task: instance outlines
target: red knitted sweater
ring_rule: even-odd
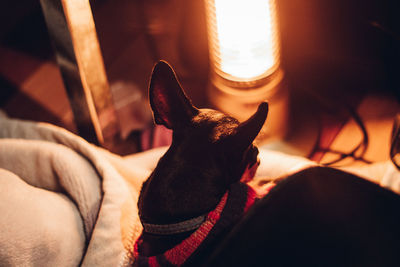
[[[230,228],[243,217],[243,215],[250,207],[254,202],[256,198],[256,194],[254,190],[244,183],[238,182],[239,183],[232,184],[230,188],[223,196],[215,209],[208,213],[204,222],[191,235],[176,246],[164,252],[163,254],[147,257],[140,254],[140,247],[143,242],[142,236],[138,238],[135,244],[134,249],[135,266],[182,266],[191,257],[202,250],[222,232],[223,232]]]

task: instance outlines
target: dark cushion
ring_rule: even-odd
[[[220,244],[207,261],[206,266],[400,266],[400,196],[375,184],[348,173],[329,168],[315,167],[300,172],[289,177],[281,182],[265,197],[253,206],[244,218]]]

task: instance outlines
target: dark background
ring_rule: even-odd
[[[345,104],[356,105],[366,93],[388,94],[400,100],[400,53],[399,0],[339,0],[331,1],[309,0],[277,0],[279,23],[281,38],[281,60],[289,86],[294,109],[309,109],[312,104],[338,106]],[[132,0],[100,0],[91,2],[98,35],[110,84],[120,81],[134,84],[145,96],[150,72],[153,64],[159,59],[166,59],[174,66],[184,87],[197,105],[207,106],[205,87],[207,86],[209,69],[207,39],[203,0],[150,0],[146,1]],[[16,95],[21,95],[18,82],[9,80],[7,70],[7,61],[1,60],[10,49],[35,58],[42,62],[54,61],[53,51],[48,37],[39,2],[24,0],[19,1],[3,0],[0,5],[0,47],[7,48],[0,51],[0,62],[5,70],[0,75],[0,105],[4,107]],[[46,114],[46,109],[31,99],[18,97],[18,101],[36,111],[28,114],[8,112],[18,117],[48,121],[58,124],[57,114]],[[35,67],[23,66],[20,70],[25,72],[21,79],[33,71]]]

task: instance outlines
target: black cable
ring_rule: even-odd
[[[396,167],[396,168],[400,170],[400,122],[400,113],[398,113],[395,118],[394,121],[392,132],[391,139],[390,156],[391,160]]]
[[[353,149],[349,152],[344,152],[331,149],[327,148],[318,148],[318,151],[326,153],[331,153],[339,155],[338,159],[327,162],[321,163],[322,165],[327,166],[331,166],[340,162],[349,157],[356,161],[361,161],[368,164],[372,163],[372,162],[364,158],[364,156],[368,147],[369,141],[368,133],[362,120],[358,113],[351,107],[347,105],[346,109],[350,115],[350,116],[356,123],[360,129],[362,133],[363,137],[362,141]],[[357,156],[356,153],[361,150],[360,155]]]
[[[337,114],[338,112],[342,113],[343,110],[353,119],[361,131],[363,137],[360,143],[353,148],[350,152],[345,152],[327,148],[320,147],[320,141],[322,137],[322,129],[323,127],[321,122],[322,120],[321,116],[318,116],[318,131],[316,141],[314,146],[310,154],[310,156],[318,152],[326,153],[330,153],[338,155],[337,159],[327,162],[319,163],[322,165],[327,166],[331,166],[336,164],[348,158],[351,158],[356,161],[361,161],[368,164],[373,162],[364,158],[364,156],[367,150],[369,142],[369,137],[366,128],[362,119],[355,109],[350,105],[346,104],[344,107],[342,106],[338,109],[338,106],[334,105],[334,108],[330,103],[332,102],[325,100],[321,95],[313,94],[309,91],[305,91],[307,95],[308,95],[312,98],[319,104],[333,113]]]

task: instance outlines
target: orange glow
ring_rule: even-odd
[[[279,43],[277,31],[275,8],[275,0],[206,0],[206,4],[208,17],[210,50],[213,67],[219,75],[229,80],[238,81],[251,81],[263,78],[267,76],[277,68],[279,64]]]

